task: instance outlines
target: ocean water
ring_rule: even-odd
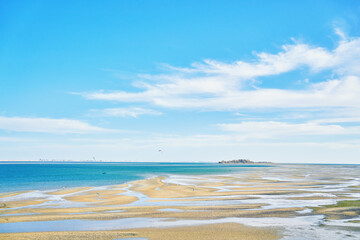
[[[239,171],[248,171],[256,168],[269,166],[255,165],[222,165],[214,163],[150,163],[146,162],[136,163],[60,163],[38,162],[36,163],[28,162],[26,163],[4,163],[0,164],[0,192],[10,192],[28,190],[45,190],[58,189],[64,187],[99,186],[120,184],[131,181],[142,179],[156,175],[180,174],[189,175],[214,174],[227,174]]]

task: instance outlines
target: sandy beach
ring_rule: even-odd
[[[280,166],[227,175],[171,175],[154,177],[125,184],[100,187],[87,187],[63,189],[47,191],[27,191],[0,195],[0,239],[138,239],[296,239],[304,234],[308,234],[311,240],[313,235],[325,240],[327,235],[337,232],[338,240],[345,236],[360,236],[360,227],[357,221],[360,214],[360,187],[357,169],[346,169],[346,176],[338,169],[324,169],[300,165],[298,166]]]
[[[0,240],[239,240],[360,240],[360,0],[304,0],[300,1],[280,0],[225,1],[219,0],[114,0],[66,1],[32,0],[19,1],[1,0],[0,5]]]

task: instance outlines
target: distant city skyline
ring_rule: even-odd
[[[2,1],[0,7],[0,160],[24,160],[57,159],[114,161],[213,162],[243,158],[255,161],[267,161],[281,163],[360,163],[360,1],[299,1],[53,1]]]

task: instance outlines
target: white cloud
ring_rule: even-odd
[[[136,118],[141,115],[162,115],[162,113],[151,109],[146,109],[138,107],[133,107],[129,108],[108,108],[100,110],[95,109],[90,111],[103,116],[116,117],[132,117]]]
[[[314,120],[311,122],[320,123],[360,123],[360,117],[345,117],[341,118],[336,118],[320,119]]]
[[[151,161],[155,162],[164,161],[168,162],[175,161],[191,161],[216,162],[224,159],[249,158],[255,161],[267,161],[291,163],[297,162],[324,163],[358,163],[358,157],[360,153],[360,146],[359,137],[352,140],[340,141],[336,138],[329,138],[328,136],[324,142],[317,142],[313,138],[301,139],[298,141],[289,141],[285,138],[268,141],[264,141],[261,139],[247,139],[240,133],[230,133],[214,135],[209,134],[199,135],[159,135],[127,137],[119,136],[100,136],[96,138],[84,137],[78,137],[78,135],[72,135],[64,141],[60,141],[57,139],[34,139],[35,142],[19,142],[15,141],[4,144],[0,144],[1,159],[20,159],[24,160],[44,158],[49,159],[62,159],[81,160],[92,159],[93,155],[97,159],[115,161],[140,161],[138,162]],[[164,154],[159,154],[158,149],[162,149]]]
[[[314,136],[325,135],[345,135],[360,134],[360,125],[358,126],[345,127],[337,124],[320,124],[323,123],[332,122],[332,120],[324,120],[323,122],[319,121],[312,121],[304,123],[292,123],[272,121],[245,121],[240,123],[222,124],[217,124],[221,129],[226,131],[233,132],[247,138],[269,138],[278,137],[301,136],[310,135]],[[333,120],[336,122],[336,119]]]
[[[188,68],[169,67],[171,73],[156,75],[144,74],[139,76],[142,82],[134,82],[134,86],[143,91],[133,92],[120,91],[106,92],[101,91],[82,94],[85,98],[99,100],[109,100],[123,102],[144,102],[167,108],[196,108],[212,110],[233,110],[245,108],[273,108],[344,107],[360,107],[360,48],[360,38],[351,38],[347,39],[344,35],[336,48],[331,50],[321,47],[317,47],[302,43],[296,43],[282,46],[282,51],[274,54],[264,52],[256,54],[253,62],[238,61],[231,63],[226,63],[213,60],[206,60],[201,63],[194,63]],[[304,81],[305,88],[298,90],[290,90],[278,88],[261,88],[255,85],[255,78],[280,74],[303,68],[307,67],[310,71],[317,72],[324,70],[330,70],[339,77],[332,79],[325,79],[320,83],[312,84],[308,81]]]
[[[335,27],[334,30],[336,34],[340,37],[342,41],[347,41],[347,39],[346,35],[342,29],[337,27]]]
[[[90,124],[78,120],[62,119],[40,118],[32,118],[10,117],[0,117],[0,129],[3,130],[21,132],[30,132],[53,133],[88,133],[105,132],[110,130],[90,125]]]
[[[204,98],[194,96],[186,97],[171,96],[166,98],[157,98],[153,99],[153,103],[162,107],[177,108],[196,108],[220,110],[253,109],[251,108],[300,108],[323,107],[360,107],[360,78],[353,76],[337,80],[330,80],[319,84],[311,85],[307,90],[293,90],[271,89],[263,89],[244,91],[240,91],[221,96],[215,96]]]
[[[39,140],[37,139],[28,138],[12,137],[0,137],[0,142],[7,142],[5,143],[14,142],[34,142]]]

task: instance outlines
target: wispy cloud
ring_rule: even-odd
[[[341,38],[337,47],[331,50],[325,48],[297,42],[282,46],[282,50],[276,54],[272,54],[264,52],[256,54],[253,62],[237,61],[230,63],[226,63],[213,60],[205,60],[200,63],[193,63],[189,68],[181,68],[168,66],[170,73],[156,75],[144,74],[137,76],[142,80],[132,83],[141,91],[133,92],[120,91],[106,92],[101,91],[97,92],[81,93],[86,99],[107,100],[123,102],[143,102],[167,108],[193,108],[213,110],[233,110],[247,108],[280,108],[329,107],[355,107],[360,106],[360,48],[360,38],[348,38],[339,30],[335,30]],[[310,72],[318,72],[329,69],[336,77],[329,79],[323,79],[321,83],[312,84],[308,81],[304,82],[305,88],[298,90],[292,90],[277,88],[262,88],[256,85],[255,79],[262,77],[278,75],[299,69],[306,67]]]
[[[302,123],[292,123],[272,121],[246,121],[241,123],[219,124],[220,129],[242,135],[247,138],[270,138],[279,137],[300,136],[313,135],[311,136],[328,135],[351,135],[360,134],[360,125],[356,126],[349,126],[345,127],[338,124],[323,124],[318,121],[313,121]]]
[[[68,133],[87,133],[108,132],[112,130],[99,127],[93,126],[85,122],[77,120],[65,119],[39,118],[34,118],[12,117],[0,117],[0,128],[1,130],[21,132],[28,132],[51,133],[55,133],[59,134]]]
[[[162,113],[151,109],[147,109],[138,107],[131,107],[129,108],[113,108],[99,109],[95,109],[91,110],[91,112],[97,115],[103,116],[114,117],[131,117],[136,118],[142,115],[162,115]]]
[[[14,137],[0,137],[0,142],[7,142],[5,143],[13,142],[17,143],[22,142],[35,142],[40,140],[35,138],[30,138]]]

